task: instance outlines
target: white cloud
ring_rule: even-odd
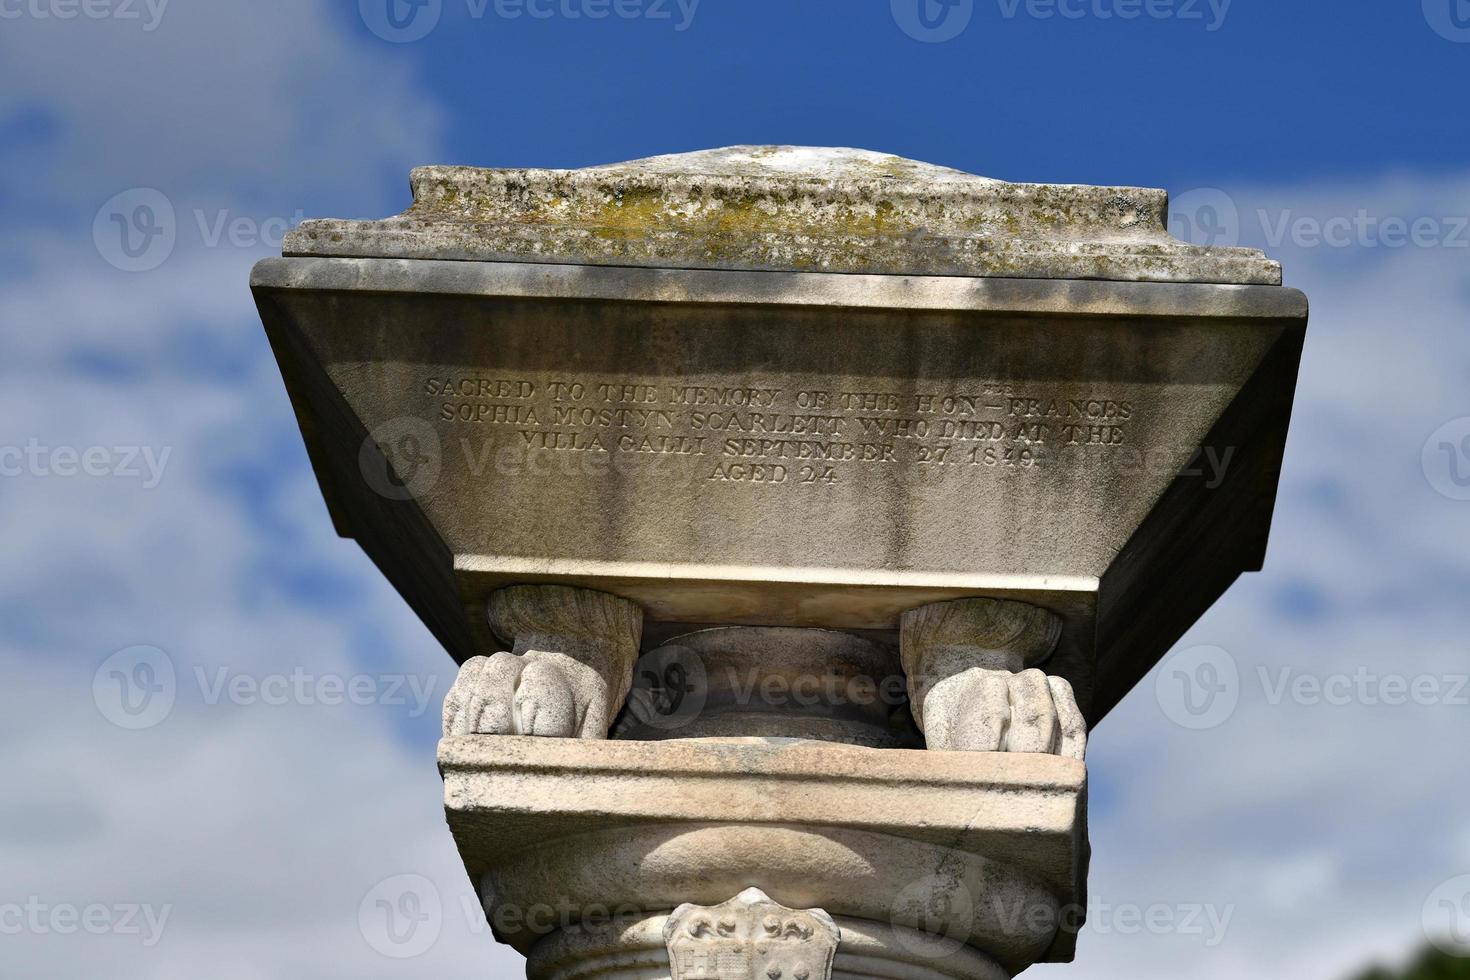
[[[1444,701],[1452,697],[1470,666],[1463,612],[1470,567],[1470,504],[1438,495],[1420,465],[1423,442],[1443,421],[1470,414],[1470,331],[1470,252],[1456,248],[1293,248],[1273,248],[1292,283],[1309,293],[1313,309],[1266,570],[1240,580],[1180,644],[1216,644],[1232,652],[1242,676],[1239,708],[1220,728],[1195,733],[1172,726],[1154,699],[1154,677],[1146,678],[1094,735],[1090,760],[1095,790],[1093,891],[1119,902],[1211,903],[1236,909],[1225,943],[1206,950],[1195,936],[1126,936],[1083,933],[1077,965],[1041,969],[1040,976],[1080,969],[1101,980],[1188,972],[1199,980],[1283,974],[1326,980],[1354,975],[1369,961],[1396,961],[1423,941],[1423,903],[1439,883],[1468,871],[1462,826],[1470,791],[1456,769],[1457,747],[1470,743],[1470,707],[1462,700],[1425,706],[1364,703],[1357,678],[1365,675],[1369,701],[1383,699],[1385,678],[1429,678]],[[1333,215],[1452,216],[1470,201],[1470,180],[1462,177],[1308,187],[1259,188],[1235,194],[1243,209]],[[1281,682],[1303,676],[1351,680],[1349,704],[1293,695]]]
[[[315,0],[260,0],[246,4],[169,2],[152,32],[133,21],[89,18],[7,20],[0,34],[0,116],[35,108],[56,122],[56,137],[8,149],[28,194],[64,206],[86,201],[92,211],[116,191],[148,185],[184,197],[247,189],[274,215],[303,204],[295,195],[326,185],[338,201],[372,204],[388,175],[407,185],[400,163],[421,153],[436,135],[440,113],[412,76],[408,61],[351,41],[343,27],[352,13]]]
[[[354,546],[333,537],[247,289],[248,267],[272,245],[211,245],[195,218],[290,216],[296,207],[394,210],[409,167],[438,158],[437,107],[404,67],[349,39],[322,3],[170,4],[155,32],[112,21],[7,21],[0,33],[0,117],[31,110],[50,120],[43,137],[0,145],[0,159],[32,209],[17,217],[6,250],[27,270],[0,286],[1,445],[42,449],[48,472],[1,477],[0,664],[13,681],[0,687],[7,789],[0,803],[0,925],[26,915],[21,933],[2,936],[4,973],[38,977],[483,976],[486,968],[518,972],[518,958],[497,948],[464,898],[472,893],[444,825],[433,751],[438,705],[453,664]],[[133,186],[159,187],[177,210],[177,247],[156,271],[128,274],[109,266],[91,238],[93,212],[109,196]],[[440,940],[420,958],[398,961],[373,950],[359,926],[358,903],[377,882],[408,871],[431,879],[447,903]],[[251,679],[404,675],[433,688],[426,712],[411,704],[209,703],[217,670]],[[177,672],[177,701],[161,724],[136,732],[111,725],[93,698],[94,672],[113,651],[139,644],[161,647]],[[58,452],[145,448],[164,462],[156,487],[125,474],[56,476]],[[161,938],[129,932],[121,911],[138,905],[161,917]],[[67,916],[92,909],[119,929],[90,936]]]

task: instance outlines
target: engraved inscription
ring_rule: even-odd
[[[482,428],[493,441],[525,452],[684,458],[698,467],[697,478],[713,483],[826,487],[837,485],[868,467],[914,465],[933,471],[1031,470],[1052,464],[1068,448],[1107,452],[1128,445],[1139,408],[1130,397],[1063,397],[1006,383],[979,383],[962,390],[939,390],[919,384],[916,391],[825,389],[798,386],[661,383],[597,378],[431,377],[424,380],[423,393],[440,423]]]

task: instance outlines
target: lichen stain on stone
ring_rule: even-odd
[[[1165,192],[1141,189],[1007,183],[889,155],[857,150],[756,146],[675,155],[577,171],[424,167],[411,173],[414,203],[404,215],[376,222],[311,221],[290,234],[285,250],[300,254],[338,254],[636,264],[675,267],[818,270],[899,274],[1280,283],[1280,267],[1252,249],[1199,248],[1168,236]]]

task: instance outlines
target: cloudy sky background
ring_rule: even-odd
[[[1462,92],[1470,71],[1470,13],[1432,0],[1310,14],[1257,0],[1125,20],[1105,1],[1072,6],[1076,19],[998,1],[953,10],[950,41],[921,42],[902,4],[674,2],[632,18],[502,17],[462,0],[424,7],[439,18],[424,39],[398,44],[374,3],[99,3],[68,20],[64,2],[0,0],[0,446],[23,451],[0,458],[0,665],[12,679],[0,687],[0,973],[6,976],[291,977],[518,976],[519,959],[493,946],[444,827],[433,750],[451,663],[353,544],[334,538],[246,287],[249,268],[300,215],[379,216],[403,209],[408,168],[427,162],[572,166],[745,141],[867,146],[1010,179],[1167,186],[1190,228],[1268,248],[1312,299],[1313,314],[1267,570],[1240,582],[1099,729],[1091,745],[1094,915],[1076,965],[1036,973],[1110,978],[1284,976],[1332,980],[1373,957],[1401,958],[1425,940],[1425,908],[1470,892],[1451,881],[1470,872],[1469,704],[1470,506],[1439,443],[1469,436],[1470,320],[1470,176]],[[112,671],[134,669],[139,645],[162,651],[175,677],[171,711],[143,729],[120,726]],[[155,269],[129,273],[108,215],[151,199],[172,208],[173,248]],[[442,909],[415,957],[383,937],[374,902],[403,895],[404,884]],[[1181,726],[1176,675],[1210,664],[1240,678],[1199,729]],[[251,687],[295,674],[309,682],[366,678],[368,705],[293,694],[275,705]],[[1344,705],[1277,691],[1301,676],[1360,678]],[[1433,704],[1381,704],[1392,678],[1427,678]],[[1344,245],[1316,242],[1311,221],[1355,221]],[[1133,933],[1128,910],[1153,908],[1176,925]],[[1392,248],[1393,218],[1421,228],[1419,243]]]

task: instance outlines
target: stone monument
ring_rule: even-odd
[[[1237,576],[1262,562],[1307,316],[1304,296],[1281,286],[1280,267],[1252,249],[1195,247],[1168,236],[1166,194],[1131,188],[1013,184],[861,150],[740,146],[573,171],[430,167],[414,171],[412,208],[386,221],[306,221],[252,276],[257,301],[337,531],[356,539],[462,667],[445,703],[440,759],[448,823],[498,939],[525,954],[534,980],[773,980],[1003,978],[1039,961],[1070,961],[1086,898],[1086,735]]]

